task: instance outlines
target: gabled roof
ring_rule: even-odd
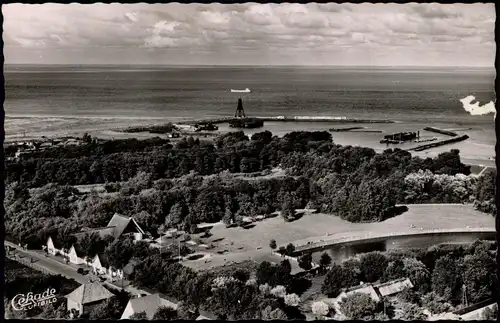
[[[94,261],[97,257],[99,259],[100,263],[103,268],[108,268],[110,267],[110,263],[108,258],[105,253],[100,253],[95,256]]]
[[[389,296],[401,292],[406,289],[410,289],[414,287],[412,283],[409,278],[401,278],[403,279],[399,279],[376,285],[375,288],[377,289],[381,296]]]
[[[61,249],[63,245],[61,241],[60,241],[54,236],[49,236],[48,240],[47,241],[48,244],[49,239],[52,240],[52,243],[56,249]]]
[[[67,298],[77,303],[82,305],[91,303],[96,302],[102,300],[108,299],[115,296],[103,286],[96,282],[92,282],[82,285],[69,294],[65,296]]]
[[[144,234],[144,232],[133,218],[126,217],[115,213],[112,218],[109,222],[107,226],[108,227],[114,227],[114,229],[113,236],[116,238],[120,237],[129,224],[132,223],[140,233]]]
[[[161,298],[159,294],[154,294],[136,298],[129,300],[129,305],[131,306],[133,313],[145,312],[149,320],[151,320],[156,312],[161,306],[165,306],[169,307],[169,302]]]
[[[73,247],[75,251],[77,255],[78,256],[86,256],[80,245],[77,243],[72,245],[72,249]]]
[[[375,288],[370,284],[362,284],[364,285],[359,285],[348,289],[343,292],[337,297],[339,301],[345,297],[357,293],[368,294],[373,300],[377,302],[381,300]]]

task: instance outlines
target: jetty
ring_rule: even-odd
[[[407,151],[421,151],[432,148],[442,146],[444,145],[453,143],[463,141],[469,138],[469,136],[465,134],[464,135],[458,136],[448,139],[427,144],[421,145],[418,146],[413,148],[407,149]]]
[[[348,132],[348,131],[364,129],[364,127],[347,127],[343,128],[332,128],[328,130],[331,132]]]
[[[437,128],[433,127],[426,127],[422,129],[431,132],[437,133],[450,136],[452,137],[456,137],[458,134],[454,132]]]

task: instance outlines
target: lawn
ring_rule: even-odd
[[[214,226],[211,231],[212,236],[201,240],[207,244],[213,243],[214,248],[209,250],[195,247],[196,251],[207,254],[207,258],[194,261],[186,261],[185,265],[201,270],[221,266],[232,262],[237,263],[247,260],[259,262],[266,260],[277,263],[281,261],[280,257],[272,255],[269,245],[270,239],[275,239],[278,246],[292,243],[299,245],[308,241],[355,236],[361,237],[376,233],[385,233],[411,231],[419,232],[420,227],[424,230],[431,229],[464,229],[468,226],[472,228],[490,228],[494,230],[494,217],[477,211],[470,205],[450,205],[436,204],[434,205],[409,205],[409,210],[403,214],[382,222],[372,223],[350,223],[332,215],[320,214],[306,214],[301,218],[293,222],[286,222],[280,217],[271,218],[255,223],[254,228],[246,229],[240,227],[232,228],[227,228],[223,225]],[[409,228],[413,224],[416,228]],[[226,251],[222,254],[217,253]]]

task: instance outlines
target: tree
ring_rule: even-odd
[[[460,299],[462,286],[462,281],[460,265],[457,261],[447,254],[446,256],[440,257],[436,262],[435,267],[432,273],[432,291],[436,292],[438,295],[443,296],[446,301],[450,301],[453,299]]]
[[[177,319],[182,320],[194,320],[199,316],[199,312],[197,308],[184,302],[179,302],[178,304],[177,311],[177,315],[178,315]]]
[[[277,245],[276,240],[272,239],[269,244],[270,248],[273,250],[277,248]]]
[[[329,306],[324,302],[322,301],[318,301],[313,303],[312,302],[311,309],[313,314],[317,316],[322,317],[327,316],[330,310]]]
[[[354,293],[343,298],[339,305],[341,312],[347,317],[352,320],[356,320],[363,319],[367,317],[373,317],[379,310],[379,304],[372,299],[368,294],[360,293]]]
[[[464,264],[462,274],[462,280],[466,288],[468,300],[471,304],[476,303],[489,298],[493,295],[496,283],[496,267],[495,260],[485,251],[478,248],[473,255],[467,255],[464,260]]]
[[[310,270],[312,267],[312,255],[308,253],[309,254],[305,254],[299,257],[298,261],[299,267],[305,270]]]
[[[278,298],[284,298],[286,295],[286,289],[285,287],[281,285],[278,285],[276,286],[270,290],[270,294]]]
[[[343,288],[347,288],[359,284],[359,280],[357,280],[356,273],[351,270],[347,270],[341,266],[337,265],[333,265],[328,272],[324,280],[321,288],[322,292],[330,297],[335,297],[339,295]]]
[[[285,295],[284,299],[284,303],[288,306],[292,306],[297,307],[300,303],[300,299],[298,295],[293,293],[291,294],[289,294]]]
[[[419,306],[415,304],[405,302],[405,303],[401,304],[401,311],[399,311],[400,314],[397,319],[407,321],[415,321],[426,320],[427,317]]]
[[[140,311],[142,312],[137,312],[133,314],[128,318],[131,320],[148,320],[148,317],[145,311]]]
[[[360,259],[360,263],[361,279],[366,282],[374,282],[381,278],[388,266],[388,261],[384,254],[377,252],[370,252],[372,253],[363,254]]]
[[[103,301],[105,302],[98,305],[90,311],[89,319],[92,320],[117,319],[121,318],[124,308],[123,304],[115,297]]]
[[[422,297],[422,306],[426,308],[433,314],[438,314],[447,312],[452,310],[453,306],[443,297],[439,295],[433,291],[427,294]]]
[[[279,308],[274,309],[270,306],[266,306],[262,312],[262,319],[265,320],[288,320],[287,316],[284,311]]]
[[[125,267],[129,262],[133,255],[133,244],[129,239],[125,238],[123,239],[118,239],[113,242],[106,247],[104,253],[108,258],[110,263],[113,267],[117,269],[121,269]]]
[[[170,307],[164,306],[160,306],[153,316],[153,320],[163,320],[168,321],[178,319],[178,315],[176,310]]]
[[[407,275],[405,269],[404,263],[401,259],[396,259],[396,260],[389,262],[389,263],[386,269],[383,273],[381,280],[383,282],[394,280],[408,276]]]
[[[292,256],[295,251],[295,246],[291,243],[289,243],[286,247],[286,255],[291,256]]]
[[[430,290],[430,286],[431,276],[429,270],[425,265],[425,264],[418,260],[414,258],[406,258],[406,257],[402,260],[404,264],[404,271],[406,272],[407,276],[413,284],[416,290],[420,292],[425,293]]]
[[[327,267],[331,264],[332,260],[332,258],[327,254],[329,253],[323,252],[320,259],[320,265],[323,267]]]
[[[103,240],[97,232],[91,232],[83,235],[78,243],[79,246],[82,250],[85,255],[90,259],[94,258],[97,254],[103,252],[106,246]]]
[[[283,203],[281,207],[281,215],[284,219],[287,222],[292,220],[295,218],[296,214],[295,208],[294,208],[290,194],[287,194]]]

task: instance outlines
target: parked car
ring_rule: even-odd
[[[77,270],[77,274],[78,273],[82,275],[84,275],[88,274],[89,271],[82,268],[78,268]]]

